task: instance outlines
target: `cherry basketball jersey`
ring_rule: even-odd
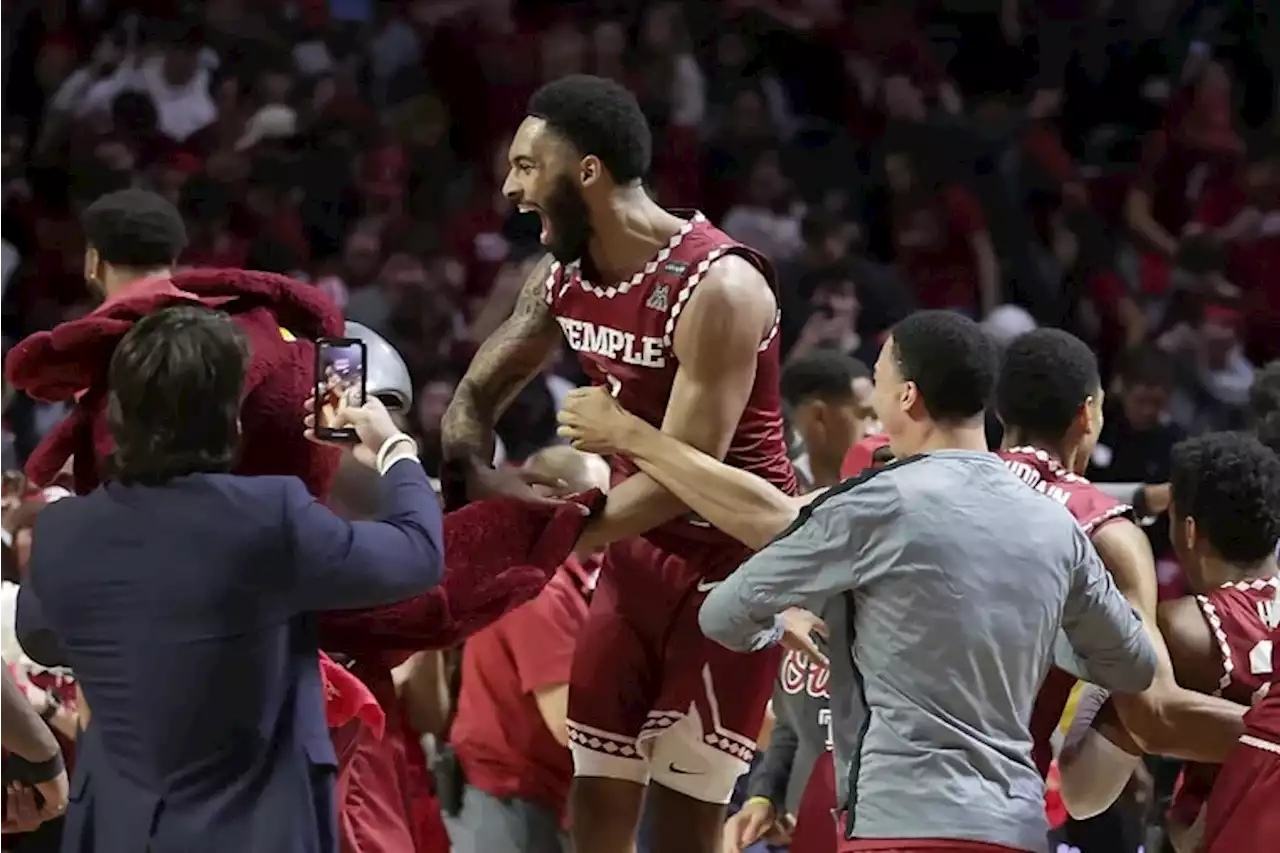
[[[672,344],[681,313],[712,264],[726,254],[741,255],[758,268],[776,291],[771,265],[760,253],[738,243],[709,223],[700,213],[675,212],[689,219],[658,254],[629,280],[605,285],[592,280],[581,260],[567,265],[554,263],[545,284],[545,298],[592,384],[607,387],[625,408],[655,426],[661,426],[678,367]],[[778,316],[759,344],[754,385],[725,458],[725,463],[756,474],[787,493],[794,493],[796,482],[785,439],[781,412]],[[726,537],[695,517],[685,516],[651,531],[647,538],[671,536],[704,540]],[[616,454],[612,459],[615,482],[637,471],[631,460]]]
[[[1110,497],[1085,478],[1068,471],[1050,453],[1030,447],[1018,447],[998,453],[1011,471],[1031,487],[1064,505],[1087,534],[1092,536],[1109,523],[1132,516],[1132,508]],[[1059,724],[1076,681],[1075,677],[1057,668],[1051,668],[1039,692],[1033,709],[1030,728],[1033,739],[1033,758],[1042,774],[1048,773],[1053,756],[1052,738]]]
[[[1229,583],[1195,598],[1209,628],[1221,659],[1221,672],[1215,695],[1242,705],[1253,705],[1269,693],[1276,675],[1273,657],[1280,623],[1280,578],[1272,577],[1245,582]],[[1184,767],[1182,779],[1170,809],[1170,816],[1183,825],[1192,825],[1209,796],[1218,770],[1217,765],[1189,764]],[[1255,718],[1251,724],[1266,723],[1265,718]]]

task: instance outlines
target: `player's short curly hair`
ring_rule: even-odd
[[[820,399],[830,401],[845,401],[854,396],[853,383],[858,378],[870,379],[870,371],[862,362],[842,352],[821,349],[790,362],[783,368],[780,385],[783,399],[790,406],[799,406],[811,399]]]
[[[1174,449],[1172,457],[1171,494],[1176,516],[1194,518],[1198,530],[1223,559],[1240,564],[1255,564],[1275,553],[1280,536],[1280,458],[1251,434],[1239,432],[1209,433],[1181,442]]]
[[[629,184],[642,179],[649,170],[652,156],[652,135],[647,121],[635,96],[624,87],[609,79],[587,75],[571,75],[548,83],[535,92],[528,102],[527,113],[544,120],[553,131],[571,144],[583,155],[593,155],[599,158],[617,184]]]
[[[956,312],[943,310],[927,310],[913,313],[895,325],[891,331],[897,366],[904,379],[915,383],[930,417],[939,422],[962,422],[981,416],[990,400],[996,377],[998,357],[995,345],[978,323]]]
[[[1024,433],[1026,437],[1055,441],[1065,436],[1086,398],[1100,394],[1101,383],[1098,364],[1094,354],[1085,343],[1065,331],[1045,328],[1025,333],[1012,341],[1005,350],[996,388],[996,411],[1006,428]]]
[[[103,261],[110,264],[138,269],[153,269],[172,265],[187,246],[187,234],[182,217],[175,206],[159,194],[139,189],[125,189],[102,196],[85,208],[81,218],[87,244],[97,251]]]

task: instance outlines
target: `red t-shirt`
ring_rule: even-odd
[[[1161,128],[1151,132],[1144,141],[1136,185],[1150,195],[1152,218],[1176,238],[1192,218],[1202,197],[1207,193],[1217,192],[1218,186],[1233,181],[1239,157],[1235,152],[1199,145],[1180,133]]]
[[[464,648],[460,696],[450,739],[470,785],[497,798],[520,797],[564,815],[573,772],[569,749],[557,742],[545,724],[533,694],[538,690],[568,683],[575,639],[587,616],[587,591],[592,574],[572,561],[557,572],[539,595],[469,639]]]
[[[958,186],[947,186],[936,195],[917,201],[904,200],[895,205],[892,216],[894,242],[898,260],[907,280],[914,288],[920,307],[931,309],[954,308],[971,311],[977,307],[978,288],[977,271],[970,243],[972,236],[988,230],[979,202],[966,190]]]

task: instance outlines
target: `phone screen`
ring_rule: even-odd
[[[317,360],[315,402],[316,434],[318,438],[355,441],[357,437],[353,429],[343,426],[342,411],[348,407],[359,407],[365,404],[366,384],[365,370],[366,354],[364,343],[357,339],[333,339],[321,338],[316,345]]]

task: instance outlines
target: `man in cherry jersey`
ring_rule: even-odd
[[[1171,478],[1170,537],[1176,555],[1196,593],[1160,604],[1159,621],[1179,683],[1238,704],[1240,711],[1269,694],[1276,677],[1274,650],[1280,618],[1280,581],[1275,553],[1280,537],[1280,458],[1255,438],[1244,433],[1213,433],[1183,442],[1175,448]],[[1216,791],[1217,764],[1193,763],[1186,766],[1169,814],[1169,838],[1178,852],[1201,850],[1211,828],[1221,849],[1241,853],[1273,846],[1280,820],[1274,806],[1280,774],[1263,775],[1254,781],[1271,794],[1266,808],[1259,812],[1250,802],[1241,802],[1241,766],[1253,770],[1257,752],[1266,757],[1257,768],[1265,772],[1278,757],[1273,712],[1265,708],[1246,720],[1258,734],[1247,731],[1229,757],[1237,764],[1222,793]],[[1074,723],[1061,759],[1064,795],[1072,811],[1105,808],[1127,781],[1141,755],[1095,687],[1081,705],[1090,708]],[[1220,797],[1211,823],[1200,816],[1212,789]],[[1273,833],[1259,831],[1268,824]]]
[[[1246,734],[1226,762],[1220,767],[1205,811],[1203,845],[1204,853],[1262,853],[1264,843],[1269,844],[1280,835],[1280,810],[1275,807],[1280,798],[1280,686],[1273,675],[1267,694],[1257,701],[1245,716]],[[1280,656],[1273,645],[1273,672],[1280,667]]]
[[[471,363],[442,422],[446,497],[455,504],[463,482],[469,496],[511,494],[538,500],[514,470],[492,469],[492,424],[511,400],[566,340],[593,384],[609,388],[626,406],[667,433],[791,493],[796,485],[783,434],[779,388],[778,304],[767,259],[725,235],[696,212],[668,213],[648,196],[640,180],[651,164],[652,134],[634,96],[616,83],[597,77],[571,75],[538,90],[512,142],[504,192],[520,209],[540,217],[542,242],[551,254],[534,270],[507,322],[484,343]],[[622,456],[613,456],[614,488],[578,543],[578,554],[605,548],[601,578],[575,653],[567,717],[576,778],[571,796],[574,849],[581,853],[630,849],[643,803],[652,811],[655,849],[714,850],[735,781],[748,768],[779,659],[779,649],[740,655],[706,639],[698,628],[697,611],[704,597],[748,555],[746,548],[688,513],[688,508]]]
[[[462,775],[461,803],[444,806],[453,853],[561,853],[568,848],[561,829],[568,824],[567,804],[573,773],[566,723],[571,663],[578,635],[587,619],[589,601],[599,576],[599,558],[567,559],[537,597],[468,639],[463,650],[461,685],[449,740]],[[536,453],[524,466],[562,482],[573,491],[608,490],[609,467],[601,457],[557,445]]]
[[[1005,351],[996,392],[996,410],[1005,428],[1001,457],[1030,486],[1066,506],[1088,534],[1116,584],[1142,618],[1157,649],[1159,665],[1154,684],[1140,695],[1115,697],[1117,711],[1146,751],[1194,760],[1221,761],[1230,750],[1241,730],[1239,709],[1232,704],[1178,687],[1156,624],[1156,579],[1153,556],[1146,536],[1133,521],[1131,509],[1108,496],[1079,474],[1086,467],[1102,426],[1103,393],[1095,355],[1082,341],[1059,329],[1037,329],[1014,340]],[[1036,702],[1031,724],[1037,765],[1046,775],[1053,757],[1052,739],[1077,678],[1063,668],[1053,668],[1047,677]]]
[[[1140,277],[1144,293],[1161,297],[1169,291],[1171,266],[1202,196],[1233,180],[1244,153],[1244,143],[1234,129],[1230,75],[1222,65],[1211,60],[1206,48],[1199,46],[1186,61],[1180,86],[1169,100],[1161,126],[1152,130],[1144,139],[1138,174],[1125,199],[1124,220],[1137,237],[1143,249]]]

